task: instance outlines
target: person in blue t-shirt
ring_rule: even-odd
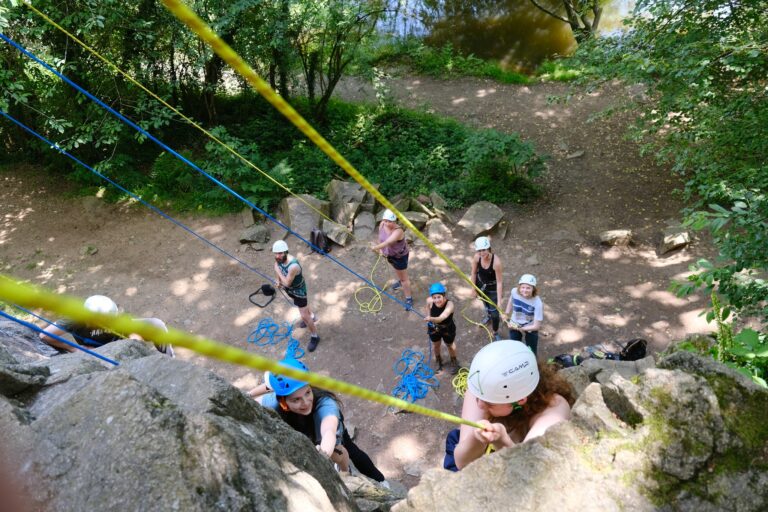
[[[277,411],[281,418],[293,428],[307,436],[316,446],[317,450],[337,464],[340,470],[348,472],[350,459],[359,472],[378,482],[383,482],[386,478],[376,467],[368,455],[353,442],[345,427],[340,403],[334,394],[324,390],[316,389],[301,381],[267,372],[265,382],[247,393],[263,406]],[[285,358],[280,364],[305,371],[309,371],[302,362],[292,358]]]
[[[538,346],[539,332],[543,319],[543,303],[538,294],[537,281],[534,275],[525,274],[520,277],[518,287],[512,290],[507,304],[505,313],[508,318],[509,334],[510,339],[524,342],[536,356]]]

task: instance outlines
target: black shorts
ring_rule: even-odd
[[[408,265],[409,253],[401,257],[395,257],[387,256],[387,260],[392,267],[397,270],[406,270]]]
[[[287,292],[288,296],[293,300],[294,305],[300,308],[305,307],[308,305],[308,301],[307,297],[299,297],[294,295],[289,292]]]
[[[429,337],[432,342],[440,342],[441,340],[447,345],[451,345],[454,343],[456,335],[456,329],[455,324],[453,326],[445,328],[441,328],[437,329],[433,328],[428,328],[428,333]]]

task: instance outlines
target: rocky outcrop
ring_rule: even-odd
[[[13,366],[17,383],[31,379],[26,386],[0,384],[0,428],[3,433],[5,450],[12,453],[3,463],[24,483],[24,492],[38,510],[126,510],[145,511],[168,510],[202,511],[217,510],[358,510],[356,503],[329,462],[318,454],[310,442],[238,390],[205,369],[158,354],[152,346],[126,339],[97,350],[121,364],[116,367],[80,353],[1,365],[6,371]]]
[[[737,372],[683,350],[669,356],[654,367],[636,368],[643,372],[629,379],[599,362],[600,371],[589,370],[587,374],[602,375],[603,383],[593,382],[585,387],[572,410],[572,421],[553,426],[544,437],[480,458],[458,474],[436,469],[426,472],[419,486],[410,490],[407,500],[392,509],[397,511],[446,510],[478,511],[501,510],[536,511],[540,510],[661,511],[713,512],[722,510],[759,511],[768,508],[768,426],[764,414],[768,407],[768,392]]]

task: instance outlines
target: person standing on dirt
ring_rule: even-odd
[[[389,264],[393,267],[397,280],[392,287],[393,291],[402,287],[405,297],[406,311],[413,310],[413,300],[411,290],[411,286],[407,271],[409,256],[409,248],[406,240],[404,231],[397,223],[397,218],[391,210],[386,209],[383,214],[378,231],[378,239],[379,243],[371,245],[371,250],[386,257]]]
[[[304,278],[301,266],[296,258],[289,255],[289,249],[287,243],[282,240],[277,240],[273,245],[272,251],[275,259],[274,271],[277,277],[278,288],[282,288],[293,301],[294,305],[298,308],[302,321],[302,325],[310,330],[310,340],[308,346],[308,350],[313,353],[320,341],[316,328],[314,315],[308,305],[306,282]]]
[[[68,320],[59,320],[45,328],[39,335],[40,339],[45,343],[62,352],[75,352],[78,348],[65,344],[52,336],[60,337],[68,333],[72,335],[78,344],[90,348],[97,348],[106,344],[123,339],[123,336],[100,327],[81,324]],[[94,295],[87,298],[84,303],[85,308],[95,313],[117,315],[119,306],[111,299],[103,295]],[[158,351],[174,358],[174,352],[171,344],[154,344]],[[141,318],[137,320],[146,322],[167,331],[165,324],[162,320],[155,318]],[[133,332],[127,338],[144,341],[143,337]]]
[[[498,302],[498,297],[503,296],[503,286],[502,263],[499,257],[492,252],[490,238],[482,235],[476,239],[474,243],[475,252],[472,261],[471,279],[480,290],[490,299],[491,303],[483,301],[486,314],[482,322],[486,324],[491,321],[495,341],[500,339],[498,332],[500,321],[499,312],[494,304]],[[480,297],[476,289],[473,296]]]
[[[536,356],[538,343],[540,326],[543,321],[543,304],[541,299],[538,295],[537,282],[536,277],[530,274],[525,274],[520,277],[518,287],[512,290],[506,308],[505,313],[508,318],[509,333],[510,339],[524,342]]]
[[[503,340],[485,345],[473,358],[467,378],[467,387],[464,397],[461,418],[482,424],[482,429],[464,425],[450,432],[446,439],[446,454],[443,465],[445,469],[457,471],[492,450],[496,450],[522,443],[544,434],[547,429],[560,422],[570,419],[571,407],[575,401],[572,386],[546,362],[538,362],[531,350],[519,341]]]
[[[265,382],[249,391],[248,395],[255,399],[263,406],[277,411],[281,418],[293,428],[307,436],[316,446],[317,450],[339,466],[340,471],[349,471],[350,459],[359,472],[378,482],[385,482],[385,477],[376,467],[368,455],[353,442],[344,424],[340,401],[333,393],[314,388],[304,382],[284,376],[266,372]],[[281,361],[282,365],[305,371],[310,371],[301,361],[289,357]]]
[[[424,319],[427,323],[427,332],[432,343],[436,364],[436,371],[440,372],[443,367],[443,363],[441,351],[441,341],[446,344],[450,359],[451,373],[455,375],[458,371],[460,366],[458,359],[455,345],[456,327],[453,317],[454,311],[454,303],[446,298],[446,287],[440,282],[431,284],[429,291],[430,295],[426,300],[425,315]]]

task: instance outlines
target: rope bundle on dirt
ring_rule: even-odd
[[[395,373],[400,376],[400,383],[393,388],[392,395],[398,398],[412,402],[425,398],[430,389],[438,389],[439,383],[435,377],[434,372],[428,365],[424,364],[424,355],[420,352],[406,349],[394,366]]]
[[[283,322],[282,327],[285,331],[281,333],[281,326],[268,317],[261,320],[254,331],[248,336],[247,341],[261,347],[280,344],[283,340],[289,340],[286,348],[285,357],[291,357],[294,359],[300,359],[305,355],[305,351],[300,348],[300,342],[292,336],[293,328],[293,324],[289,322]]]

